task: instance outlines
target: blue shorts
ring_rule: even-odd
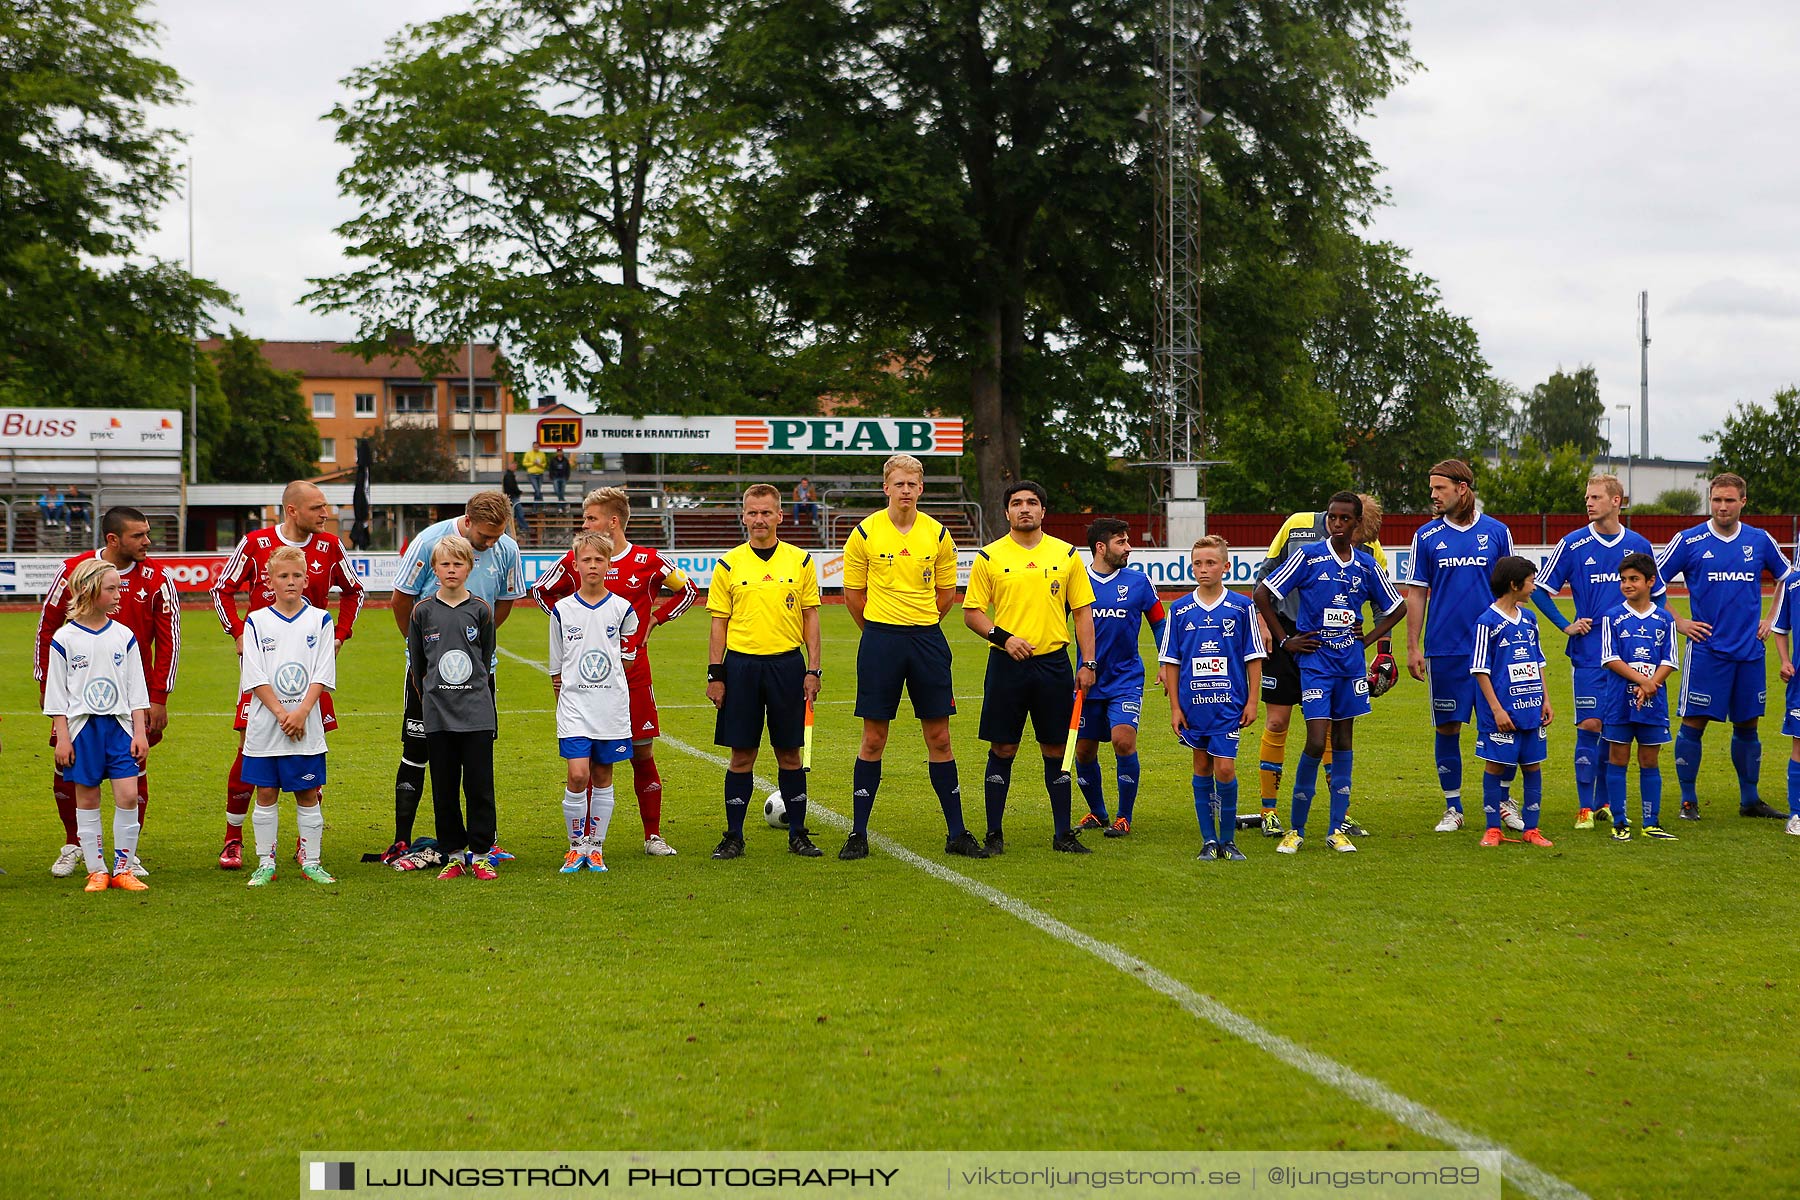
[[[1474,713],[1478,687],[1470,670],[1473,655],[1432,657],[1428,659],[1428,675],[1433,724],[1467,723]]]
[[[1512,733],[1484,732],[1478,731],[1475,746],[1476,757],[1484,761],[1510,765],[1528,765],[1544,762],[1548,755],[1547,730],[1540,726],[1536,729],[1516,731]]]
[[[1199,732],[1189,727],[1179,735],[1179,740],[1190,749],[1202,751],[1216,758],[1233,759],[1237,757],[1241,731],[1237,727],[1226,731]]]
[[[62,770],[63,778],[76,786],[94,787],[107,780],[128,778],[135,779],[141,774],[139,765],[130,753],[131,735],[114,717],[90,717],[73,740],[74,762]]]
[[[282,792],[301,792],[324,786],[326,782],[326,753],[309,755],[292,755],[261,757],[244,756],[241,774],[243,782],[252,786],[274,788]]]
[[[1604,720],[1607,695],[1613,681],[1618,677],[1606,667],[1594,667],[1574,666],[1573,673],[1574,720],[1578,724],[1585,720]]]
[[[1762,657],[1747,661],[1730,660],[1715,655],[1690,641],[1684,647],[1679,712],[1682,717],[1699,717],[1736,723],[1753,720],[1762,716],[1765,710],[1766,685],[1765,666]]]
[[[891,721],[898,713],[902,689],[910,696],[915,717],[922,720],[952,717],[956,714],[951,651],[940,625],[904,626],[866,620],[858,646],[854,716],[870,720]]]
[[[1609,722],[1604,725],[1601,736],[1605,742],[1625,744],[1633,741],[1642,746],[1653,746],[1667,744],[1672,740],[1667,722],[1648,722],[1626,721],[1622,722]]]
[[[1111,728],[1118,726],[1138,727],[1141,713],[1142,698],[1140,694],[1108,698],[1090,698],[1084,700],[1077,735],[1078,740],[1109,741]]]
[[[1316,675],[1309,671],[1303,662],[1301,669],[1301,709],[1304,720],[1330,719],[1335,720],[1352,719],[1370,714],[1371,708],[1367,678],[1363,676]]]
[[[629,738],[609,740],[579,736],[558,738],[560,757],[566,760],[586,759],[603,764],[612,764],[624,761],[632,756],[633,747]]]

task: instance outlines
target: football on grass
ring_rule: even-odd
[[[764,809],[764,816],[768,825],[774,828],[787,828],[788,820],[785,803],[779,789],[770,792],[765,800]]]

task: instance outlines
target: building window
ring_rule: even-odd
[[[374,417],[377,413],[376,395],[367,393],[359,393],[354,396],[354,416],[359,417]]]
[[[480,413],[491,413],[497,411],[496,398],[493,392],[478,389],[474,395],[475,412]],[[454,405],[456,413],[467,414],[470,410],[470,395],[465,389],[457,389],[455,393]]]
[[[336,462],[335,445],[335,438],[321,438],[319,462],[323,464],[330,464]]]
[[[335,396],[331,393],[314,393],[312,399],[312,412],[314,417],[335,417]]]
[[[415,414],[436,412],[436,396],[429,392],[416,393],[396,392],[393,398],[392,411],[396,413]]]

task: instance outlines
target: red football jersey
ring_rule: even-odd
[[[656,548],[629,545],[612,563],[606,578],[607,590],[624,597],[636,613],[641,627],[646,630],[653,611],[656,624],[663,624],[680,616],[698,600],[698,589],[685,574],[667,562]],[[555,603],[580,589],[572,550],[538,580],[532,590],[533,597],[547,614]],[[635,658],[626,662],[626,680],[635,685],[649,684],[650,672],[647,650],[640,649]],[[658,610],[653,608],[665,585],[674,592]]]
[[[147,559],[121,571],[121,604],[114,618],[133,632],[139,647],[151,701],[165,704],[175,684],[180,652],[180,618],[179,599],[173,581],[155,560]],[[34,675],[42,696],[52,637],[68,619],[68,577],[79,564],[98,556],[99,551],[89,551],[65,560],[55,577],[41,608],[34,660]]]
[[[237,611],[234,595],[245,591],[249,597],[246,614],[273,605],[275,596],[267,581],[266,566],[269,556],[281,545],[291,545],[304,550],[308,569],[304,598],[312,606],[328,610],[330,591],[335,587],[342,592],[334,636],[340,643],[351,638],[354,622],[364,602],[364,588],[351,569],[339,537],[329,533],[315,533],[302,543],[290,543],[281,535],[278,526],[253,531],[240,541],[211,592],[215,609],[227,634],[235,638],[243,631],[243,621]]]

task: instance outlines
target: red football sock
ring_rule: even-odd
[[[641,759],[632,758],[633,785],[646,838],[660,834],[660,821],[662,794],[662,783],[657,765],[653,757]]]
[[[79,845],[79,835],[76,824],[76,798],[74,785],[67,781],[58,770],[53,775],[53,793],[58,812],[64,826],[66,838],[65,844]]]
[[[138,816],[140,828],[143,824],[147,810],[148,796],[148,777],[146,772],[140,774],[137,781],[139,794],[138,803]]]
[[[233,761],[228,778],[226,840],[243,841],[243,821],[254,799],[254,789],[243,781],[241,773],[243,762],[241,749]],[[231,815],[239,818],[235,823],[230,820]]]

